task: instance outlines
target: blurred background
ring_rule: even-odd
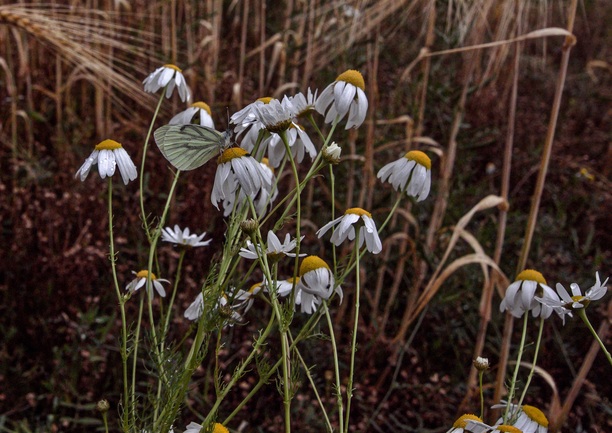
[[[429,199],[412,207],[407,200],[402,214],[380,235],[386,245],[382,255],[367,258],[363,266],[364,295],[359,337],[358,376],[352,423],[357,431],[444,432],[462,412],[478,411],[478,398],[471,393],[471,363],[481,322],[483,292],[494,290],[483,353],[494,366],[485,377],[486,396],[491,400],[504,319],[498,311],[503,278],[486,279],[478,264],[457,267],[426,302],[418,302],[441,261],[455,223],[488,194],[501,194],[505,150],[510,139],[512,161],[504,228],[500,239],[501,210],[491,209],[478,213],[466,228],[511,281],[514,277],[551,114],[565,38],[556,36],[499,44],[494,47],[419,57],[425,53],[509,40],[539,29],[572,27],[577,43],[571,49],[547,178],[527,266],[540,270],[551,284],[577,282],[584,290],[594,284],[596,270],[605,279],[610,273],[612,84],[612,5],[606,0],[566,2],[492,0],[266,1],[260,0],[76,1],[2,3],[0,16],[0,432],[90,431],[104,429],[93,407],[101,397],[109,400],[114,411],[121,395],[118,310],[108,260],[106,185],[94,172],[82,183],[73,175],[98,142],[109,137],[123,144],[139,167],[144,141],[159,97],[142,92],[142,79],[162,64],[173,63],[182,68],[195,100],[209,103],[218,130],[225,130],[229,115],[257,98],[323,89],[346,69],[358,69],[364,75],[370,108],[361,129],[336,132],[344,160],[337,170],[339,212],[352,205],[369,209],[380,224],[396,197],[391,189],[376,183],[375,172],[410,149],[422,149],[432,157],[433,185]],[[221,248],[225,223],[210,201],[214,164],[182,176],[168,222],[212,235],[212,246],[188,253],[171,333],[178,338],[190,329],[181,314],[198,292],[212,258]],[[545,342],[528,400],[546,411],[567,397],[593,339],[576,318],[563,325],[553,316],[544,330]],[[597,432],[612,431],[610,367],[599,352],[579,391],[562,431]],[[145,263],[146,247],[138,205],[138,188],[133,184],[115,189],[115,228],[120,284],[125,286]],[[231,428],[247,432],[280,432],[282,401],[273,382],[243,410]],[[307,191],[304,248],[316,255],[325,248],[313,233],[329,219],[329,192],[323,179]],[[168,164],[151,144],[146,160],[145,200],[153,215],[160,213],[170,184]],[[210,407],[212,359],[206,360],[194,379],[179,428]],[[252,308],[246,325],[233,327],[227,337],[226,367],[230,372],[265,317],[265,309]],[[320,421],[306,382],[294,405],[296,431],[317,431]],[[334,308],[340,341],[349,341],[351,281],[345,282],[346,302]],[[305,343],[303,354],[322,372],[332,365],[325,345],[316,340]],[[611,318],[610,295],[588,309],[594,327]],[[176,96],[163,103],[157,128],[187,106]],[[220,411],[226,416],[255,383],[249,375]],[[160,262],[170,277],[178,254],[168,245],[159,247]],[[333,401],[331,384],[323,373],[316,377],[326,401]],[[474,252],[469,244],[461,241],[453,250],[450,261]]]

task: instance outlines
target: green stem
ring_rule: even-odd
[[[144,170],[147,151],[148,145],[154,124],[159,112],[165,93],[165,88],[161,95],[149,127],[143,148],[143,153],[141,163],[141,167],[139,177],[139,196],[141,212],[141,216],[147,237],[148,240],[151,241],[151,235],[149,229],[146,212],[144,206]]]
[[[121,352],[123,375],[123,402],[124,406],[123,411],[123,430],[128,432],[129,422],[130,407],[129,403],[128,382],[127,351],[127,323],[125,309],[125,298],[122,296],[118,281],[116,266],[116,256],[114,246],[113,221],[112,198],[112,177],[108,176],[108,207],[109,227],[110,249],[110,256],[113,281],[119,303],[122,323],[122,331]]]
[[[332,349],[334,362],[334,369],[336,384],[335,383],[336,390],[338,414],[339,426],[339,430],[341,433],[344,431],[343,406],[343,401],[341,387],[338,353],[333,325],[329,311],[327,306],[327,302],[322,302],[323,307],[330,333],[330,340],[332,345]]]
[[[480,418],[483,419],[484,417],[484,403],[483,382],[483,377],[484,371],[480,371],[478,372],[479,378],[479,384],[480,404]]]
[[[612,366],[612,357],[610,353],[607,349],[594,328],[593,327],[588,319],[584,307],[579,309],[575,310],[580,318],[581,318],[592,334],[602,349],[610,365]]]
[[[539,351],[541,344],[544,325],[545,319],[541,317],[539,326],[538,335],[535,348],[533,362],[532,360],[530,371],[526,382],[520,398],[517,404],[519,408],[521,406],[528,389],[534,373],[537,362]]]
[[[355,315],[351,345],[350,368],[347,389],[347,400],[345,418],[345,432],[348,433],[349,429],[350,411],[353,392],[353,385],[355,365],[355,355],[357,348],[357,338],[360,301],[360,264],[359,243],[358,236],[354,243],[355,253],[355,273],[356,277],[355,298]]]
[[[510,389],[508,391],[508,400],[503,418],[503,423],[505,424],[509,421],[509,417],[510,411],[516,388],[518,373],[520,366],[522,355],[524,351],[527,329],[527,325],[528,321],[529,311],[525,311],[524,314],[523,327],[520,344],[515,367],[510,385]]]

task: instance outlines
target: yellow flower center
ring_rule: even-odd
[[[271,100],[275,99],[271,97],[261,97],[263,98],[258,98],[257,101],[260,101],[266,104],[268,104]]]
[[[260,162],[266,165],[272,172],[274,175],[274,169],[270,164],[269,159],[265,157],[263,157]]]
[[[354,207],[356,208],[350,208],[345,211],[345,215],[350,214],[354,214],[360,216],[364,216],[364,215],[370,218],[372,218],[372,217],[371,213],[361,208]]]
[[[300,266],[299,275],[302,276],[308,272],[321,268],[325,268],[329,270],[330,269],[326,262],[317,256],[309,256],[304,258]]]
[[[572,301],[576,303],[580,303],[585,309],[590,303],[590,300],[584,296],[580,295],[575,295],[577,296],[571,296]],[[563,306],[567,309],[574,309],[573,307],[573,303],[568,303]]]
[[[531,269],[527,269],[519,273],[519,274],[516,278],[517,282],[519,280],[525,281],[523,280],[529,280],[534,281],[541,284],[547,285],[546,281],[541,273],[537,271]]]
[[[427,168],[427,169],[431,169],[431,160],[424,152],[416,150],[415,150],[407,152],[404,156],[405,158],[409,160],[413,160],[417,163]]]
[[[548,420],[543,412],[537,408],[533,406],[527,405],[523,405],[522,408],[523,412],[533,421],[537,423],[537,424],[541,426],[548,427],[549,423]]]
[[[215,423],[213,429],[213,433],[229,433],[229,431],[226,427],[219,423]]]
[[[513,433],[523,433],[522,430],[519,429],[513,426],[507,425],[500,425],[495,427],[498,431],[502,432]]]
[[[166,68],[173,69],[173,70],[178,72],[182,72],[182,70],[177,66],[173,64],[165,64],[164,67]]]
[[[260,282],[252,285],[248,291],[250,294],[254,294],[260,290],[262,285],[262,283]]]
[[[348,70],[340,74],[336,79],[336,81],[343,81],[351,84],[359,88],[365,92],[365,82],[362,75],[359,71],[355,70]]]
[[[476,421],[482,422],[482,419],[475,415],[471,414],[465,414],[461,416],[461,417],[457,419],[453,425],[454,428],[464,428],[467,426],[467,422],[471,420]]]
[[[211,114],[211,110],[209,106],[209,105],[204,102],[200,101],[199,101],[192,104],[192,107],[194,107],[205,110],[210,116]]]
[[[95,146],[95,150],[113,150],[117,149],[122,148],[121,144],[115,141],[110,139],[106,139]]]
[[[136,274],[137,278],[148,278],[149,272],[150,271],[145,270],[141,270]],[[151,272],[150,274],[151,276],[151,280],[156,280],[157,278],[154,273]]]
[[[226,149],[218,159],[218,164],[226,163],[230,161],[235,158],[243,157],[249,153],[244,149],[237,147],[232,147],[234,148],[230,148]]]
[[[300,278],[301,277],[294,277],[296,278],[291,277],[286,280],[288,283],[293,284],[294,284],[294,281],[296,285],[299,282]]]

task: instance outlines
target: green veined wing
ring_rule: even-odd
[[[201,166],[220,153],[230,145],[230,136],[229,132],[222,133],[208,127],[192,124],[187,124],[183,125],[166,125],[161,127],[154,132],[155,140],[161,152],[168,161],[175,167],[180,170],[192,170]]]

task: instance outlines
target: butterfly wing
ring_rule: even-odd
[[[166,125],[161,127],[154,132],[155,140],[161,152],[168,161],[176,168],[183,171],[192,170],[201,166],[207,162],[229,145],[229,133],[221,133],[211,128],[193,124],[187,124],[185,125]]]

